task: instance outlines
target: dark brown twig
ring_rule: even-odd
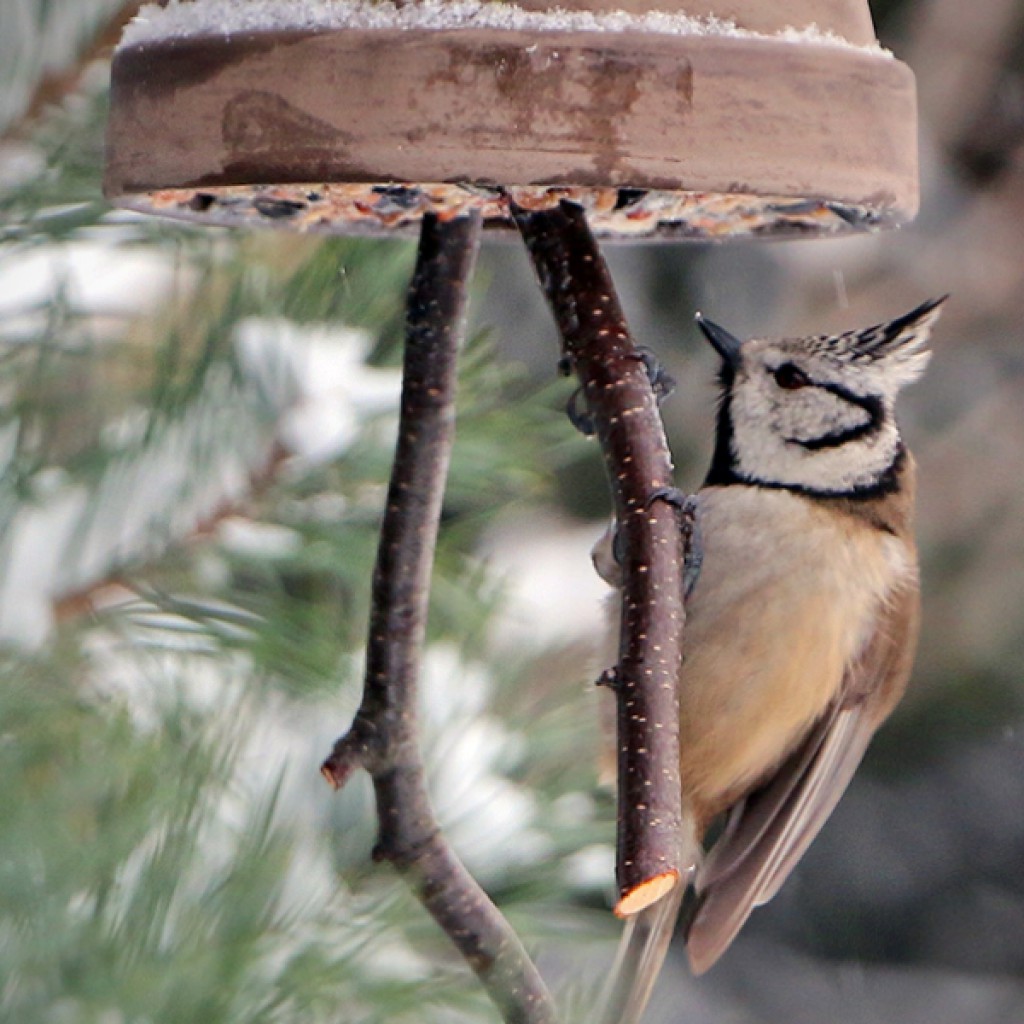
[[[359,766],[372,775],[380,828],[374,859],[389,861],[402,873],[422,903],[456,945],[510,1024],[551,1024],[555,1019],[553,1004],[543,982],[511,927],[457,858],[441,834],[429,800],[418,746],[417,687],[434,550],[453,437],[457,350],[463,330],[468,284],[479,243],[480,217],[442,221],[430,214],[423,219],[416,269],[407,299],[407,325],[399,433],[374,575],[363,701],[349,732],[337,742],[321,771],[336,788]]]
[[[606,266],[579,206],[563,202],[558,209],[537,212],[513,211],[562,336],[564,355],[576,370],[604,454],[624,553],[619,662],[610,679],[617,695],[618,769],[617,914],[628,917],[659,899],[680,881],[681,809],[677,683],[681,658],[680,637],[683,621],[683,549],[678,511],[661,498],[672,490],[672,464],[647,368],[633,343]]]

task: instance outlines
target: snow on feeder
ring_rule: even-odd
[[[114,202],[140,210],[220,224],[266,223],[306,231],[378,233],[414,227],[425,210],[448,215],[479,208],[488,228],[512,228],[509,198],[530,209],[568,198],[585,206],[590,226],[602,237],[716,238],[830,234],[902,223],[914,216],[918,201],[915,93],[912,72],[877,45],[866,0],[619,0],[569,1],[563,10],[534,0],[519,4],[465,0],[395,3],[370,0],[206,0],[145,7],[127,30],[113,62],[106,193]]]

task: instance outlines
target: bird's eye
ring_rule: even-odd
[[[787,390],[795,390],[808,386],[811,382],[807,375],[793,363],[785,363],[774,371],[774,378],[777,385],[781,388]]]

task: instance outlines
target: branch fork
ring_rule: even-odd
[[[423,218],[416,268],[407,299],[407,320],[399,433],[374,572],[363,699],[349,732],[338,740],[320,771],[338,789],[358,767],[371,774],[380,829],[373,859],[389,861],[401,874],[477,975],[509,1024],[554,1024],[554,1005],[537,970],[513,930],[455,854],[440,831],[426,788],[425,773],[418,747],[417,689],[435,544],[453,438],[457,351],[463,334],[468,285],[480,239],[479,215],[444,220],[429,214]]]

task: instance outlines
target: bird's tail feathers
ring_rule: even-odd
[[[600,1024],[638,1024],[648,1001],[668,951],[686,888],[686,881],[680,881],[675,888],[656,902],[632,916],[627,922],[609,978],[600,1000]]]

